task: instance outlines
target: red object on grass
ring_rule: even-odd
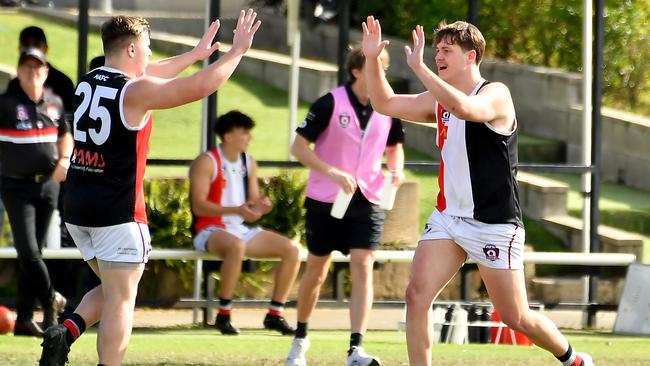
[[[0,305],[0,334],[6,334],[13,331],[15,324],[15,317],[13,311],[4,306]]]
[[[506,344],[522,346],[531,346],[535,344],[522,333],[515,331],[513,331],[506,326],[502,328],[494,327],[491,330],[491,343],[497,343],[497,337],[500,328],[501,330],[498,341],[499,344]],[[500,323],[501,319],[497,311],[492,311],[492,321]],[[512,334],[514,334],[514,339],[512,339]]]

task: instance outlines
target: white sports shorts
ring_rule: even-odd
[[[147,263],[151,249],[151,238],[147,224],[132,222],[104,227],[89,227],[74,225],[66,222],[66,226],[76,245],[82,254],[84,261],[88,261],[94,258],[102,261],[111,262],[138,263]]]
[[[471,259],[486,267],[498,269],[510,269],[514,270],[523,269],[523,259],[525,235],[525,231],[523,227],[513,224],[488,224],[473,219],[453,216],[434,210],[426,224],[420,242],[428,240],[445,239],[452,240],[464,250]]]
[[[207,227],[197,234],[195,236],[193,241],[196,251],[206,252],[206,246],[212,232],[217,231],[225,231],[233,235],[247,243],[256,235],[263,231],[263,230],[260,226],[250,227],[243,224],[239,224],[235,225],[227,225],[226,227],[212,226]]]

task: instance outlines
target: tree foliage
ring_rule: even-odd
[[[554,67],[577,72],[581,71],[582,57],[582,30],[583,2],[579,0],[481,0],[479,6],[479,27],[485,36],[487,44],[486,56],[517,62]],[[650,86],[647,80],[650,74],[650,17],[650,0],[608,0],[606,5],[604,64],[604,91],[607,102],[617,107],[640,110],[650,114]],[[429,0],[366,0],[353,3],[353,25],[357,26],[370,14],[377,16],[382,22],[382,27],[385,33],[410,39],[410,33],[415,25],[420,24],[425,26],[429,40],[441,20],[453,21],[467,18],[468,0],[433,1]],[[643,96],[647,98],[646,105],[641,105]]]

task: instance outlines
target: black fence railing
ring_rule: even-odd
[[[551,164],[529,163],[520,163],[518,166],[521,171],[544,173],[580,174],[591,171],[594,167],[575,164]],[[408,161],[404,163],[406,168],[423,171],[438,171],[441,163],[428,161]],[[192,160],[178,159],[148,159],[147,164],[157,166],[189,166]],[[273,160],[271,161],[258,161],[258,166],[263,167],[290,168],[299,168],[304,166],[296,161],[287,161]]]

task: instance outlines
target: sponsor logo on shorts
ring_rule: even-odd
[[[495,245],[491,244],[486,244],[483,249],[483,251],[487,259],[494,262],[495,261],[499,259],[499,250]]]
[[[424,230],[424,234],[426,234],[430,233],[432,229],[431,225],[427,223],[428,224],[425,224]]]
[[[134,248],[118,248],[117,250],[117,254],[122,255],[128,255],[137,256],[138,254],[138,250]]]

